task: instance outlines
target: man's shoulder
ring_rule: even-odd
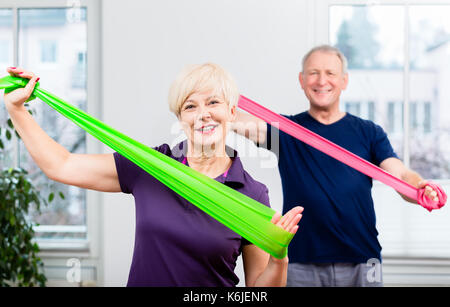
[[[351,124],[356,125],[363,129],[375,129],[380,126],[378,125],[373,121],[368,119],[366,119],[359,117],[347,112],[346,117],[347,121]]]
[[[301,122],[307,120],[309,117],[308,111],[305,111],[300,113],[289,115],[282,114],[282,116],[283,116],[295,122]]]

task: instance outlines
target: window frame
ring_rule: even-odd
[[[89,61],[87,61],[86,71],[87,79],[86,84],[87,92],[86,111],[96,117],[101,119],[101,84],[99,71],[101,71],[101,32],[100,27],[101,5],[99,1],[77,0],[78,1],[56,0],[3,0],[0,4],[0,9],[12,9],[13,13],[13,62],[10,66],[18,66],[18,9],[60,8],[82,7],[87,9],[87,48],[89,55]],[[86,197],[86,222],[85,227],[75,226],[62,226],[69,232],[86,231],[86,239],[35,239],[41,248],[41,256],[46,257],[63,256],[68,253],[82,257],[92,257],[97,258],[100,254],[100,226],[98,222],[101,216],[101,210],[102,200],[101,193],[93,191],[87,190]],[[96,152],[101,153],[103,148],[99,142],[87,135],[86,140],[86,148],[87,152]],[[14,135],[14,165],[18,165],[18,140]],[[48,226],[35,226],[35,232],[49,231]],[[61,230],[61,226],[54,225],[49,227],[55,232]]]
[[[410,138],[412,129],[409,127],[410,119],[410,105],[411,99],[409,74],[410,66],[409,37],[410,37],[409,22],[409,6],[418,5],[425,5],[429,6],[436,5],[450,5],[450,0],[434,0],[430,1],[422,0],[368,0],[364,1],[358,0],[322,0],[313,2],[314,19],[313,24],[314,31],[307,41],[313,45],[330,44],[329,27],[329,18],[330,6],[340,5],[344,6],[348,5],[363,6],[387,5],[392,6],[404,6],[405,11],[404,22],[404,32],[405,42],[404,51],[403,88],[403,125],[402,130],[403,136],[402,140],[403,144],[403,160],[406,167],[410,167]],[[439,182],[450,182],[450,178],[439,180]]]
[[[409,6],[424,5],[428,6],[437,5],[450,5],[450,0],[435,0],[431,1],[419,0],[370,0],[366,1],[354,0],[324,0],[320,1],[314,1],[313,8],[314,15],[312,27],[314,30],[308,42],[310,48],[315,45],[326,44],[330,43],[329,29],[330,7],[336,5],[350,6],[351,5],[366,5],[405,6],[404,34],[406,42],[403,50],[404,54],[405,67],[403,70],[403,78],[404,82],[403,89],[403,124],[402,128],[403,136],[403,158],[406,162],[405,165],[409,168],[410,160],[410,139],[413,134],[412,127],[409,126],[410,120],[410,104],[417,101],[412,100],[409,85],[409,67],[410,63],[409,48],[410,33],[409,32]],[[401,202],[403,202],[393,190],[378,181],[374,181],[373,188],[374,200],[382,201],[386,202],[388,197],[391,210],[390,214],[395,216],[396,222],[390,221],[383,221],[390,226],[403,227],[405,224],[408,230],[412,223],[411,218],[417,218],[418,211],[424,210],[414,206],[406,208]],[[426,266],[433,265],[442,259],[450,259],[446,256],[431,256],[431,253],[424,257],[421,252],[413,251],[407,246],[408,251],[404,251],[399,252],[388,249],[393,247],[390,241],[388,248],[382,249],[388,254],[383,254],[383,261],[388,260],[388,262],[397,259],[414,261],[414,259],[422,259]],[[409,237],[409,233],[403,229],[397,233],[403,240],[407,238],[406,242],[400,241],[395,241],[395,243],[404,243],[400,245],[410,244]],[[450,185],[450,178],[444,179],[434,179],[434,181],[445,187]],[[386,206],[382,206],[381,210],[386,210]],[[432,123],[430,128],[433,129]]]

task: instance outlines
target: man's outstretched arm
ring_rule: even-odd
[[[402,161],[396,158],[388,158],[380,163],[380,167],[394,176],[401,179],[415,187],[420,189],[425,188],[425,195],[432,200],[437,201],[439,200],[437,196],[437,191],[433,190],[430,186],[427,186],[427,181],[422,178],[418,173],[408,168],[404,165]],[[403,195],[399,193],[406,201],[413,203],[417,203],[417,201]]]
[[[234,132],[241,135],[258,144],[264,144],[266,140],[267,128],[267,124],[262,120],[250,114],[239,111],[237,112],[236,120],[232,123],[231,128]]]

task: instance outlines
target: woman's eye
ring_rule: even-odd
[[[209,104],[215,104],[220,103],[218,101],[214,100],[213,100],[209,102],[211,103]]]
[[[187,107],[186,105],[184,109],[186,110],[194,108],[194,105],[187,105]]]

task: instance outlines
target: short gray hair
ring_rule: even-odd
[[[348,72],[347,71],[348,62],[345,56],[338,48],[329,45],[323,44],[325,45],[320,45],[313,48],[303,57],[302,62],[302,72],[304,71],[304,67],[307,60],[314,52],[321,52],[332,53],[336,55],[340,60],[342,64],[342,71],[344,74]]]

